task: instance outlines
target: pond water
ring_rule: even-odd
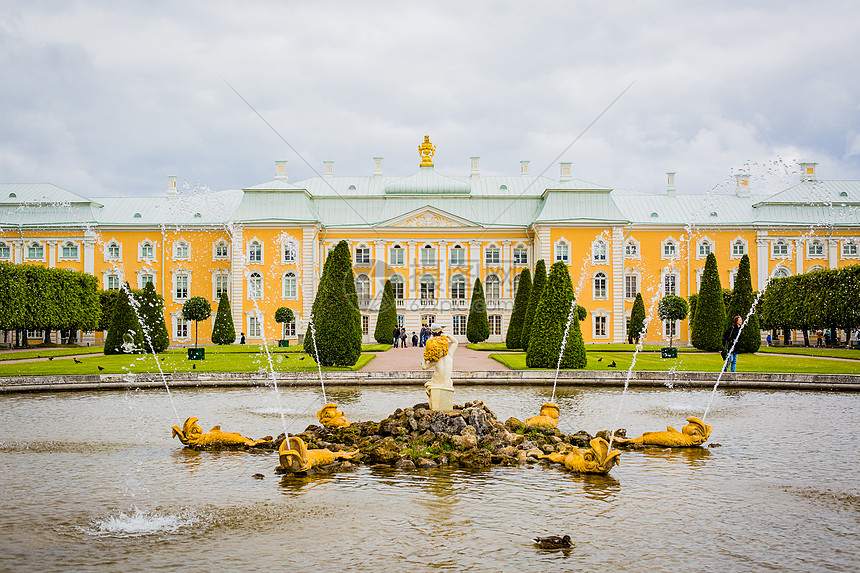
[[[515,571],[580,570],[856,570],[860,564],[860,457],[848,431],[858,422],[860,395],[803,392],[719,391],[706,421],[715,427],[710,439],[723,447],[691,450],[624,452],[609,476],[575,476],[556,467],[538,466],[484,470],[383,471],[365,468],[324,478],[305,479],[276,477],[277,453],[197,452],[183,449],[169,432],[176,418],[163,390],[0,396],[2,494],[0,570],[29,571],[74,570],[148,571],[153,570],[252,571],[332,569],[358,571],[400,570]],[[282,432],[282,422],[271,389],[178,389],[173,392],[181,417],[196,416],[205,430],[216,424],[254,438]],[[631,436],[670,425],[681,428],[687,415],[702,416],[710,390],[630,389],[622,406],[621,423]],[[621,389],[560,388],[557,394],[565,433],[583,429],[593,433],[614,423]],[[425,400],[420,387],[364,387],[354,390],[334,387],[327,394],[353,420],[381,420],[393,411]],[[456,403],[482,398],[500,418],[533,416],[550,395],[547,387],[458,387]],[[282,397],[290,432],[299,432],[312,422],[321,402],[320,392],[307,388],[286,388]],[[533,547],[532,536],[569,533],[575,546],[570,552],[546,552]]]

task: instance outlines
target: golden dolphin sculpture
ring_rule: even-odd
[[[713,428],[696,417],[689,417],[685,419],[689,422],[680,432],[668,425],[666,431],[646,432],[641,436],[636,438],[615,438],[614,441],[620,444],[633,444],[656,445],[670,447],[687,447],[700,446],[707,441]]]
[[[346,460],[351,459],[357,455],[359,450],[352,452],[332,452],[327,449],[308,449],[304,441],[298,437],[290,437],[283,441],[279,449],[279,456],[281,467],[288,472],[305,472],[316,466],[320,466],[332,463],[338,460]]]
[[[172,437],[178,437],[185,446],[205,448],[229,447],[251,447],[271,443],[272,437],[268,436],[258,440],[254,440],[244,437],[238,433],[222,431],[219,425],[212,428],[209,432],[203,433],[197,417],[189,417],[181,429],[177,426],[172,426]]]
[[[620,452],[616,450],[609,451],[609,444],[603,438],[594,438],[589,442],[590,448],[586,450],[574,447],[567,452],[539,455],[538,459],[547,459],[554,463],[561,463],[570,471],[581,473],[596,474],[607,474],[615,465],[620,463]]]
[[[347,427],[352,423],[345,417],[343,412],[337,409],[337,404],[329,403],[323,406],[317,413],[318,420],[323,426],[330,427]]]
[[[542,405],[540,411],[540,415],[528,418],[524,423],[528,426],[536,426],[549,429],[556,428],[559,420],[559,408],[555,403],[547,402]]]

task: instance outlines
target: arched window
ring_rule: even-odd
[[[391,247],[390,252],[389,259],[389,265],[394,266],[403,266],[405,258],[404,255],[404,249],[398,244],[396,244]]]
[[[174,249],[174,259],[189,259],[189,248],[188,243],[183,240],[175,242]]]
[[[250,274],[248,287],[249,299],[254,300],[261,300],[263,297],[263,283],[261,274],[255,271]]]
[[[785,278],[791,276],[791,273],[789,269],[783,266],[778,266],[774,271],[772,277],[775,278]]]
[[[295,273],[291,272],[284,273],[283,282],[283,299],[294,300],[298,299],[297,279]]]
[[[746,243],[741,239],[736,239],[732,244],[732,257],[734,258],[741,257],[746,254]]]
[[[498,266],[500,263],[500,251],[499,247],[491,243],[486,249],[485,254],[485,266]]]
[[[463,275],[459,274],[454,274],[451,279],[451,298],[458,300],[466,300],[466,281]]]
[[[249,244],[249,263],[262,263],[262,245],[259,241],[255,240]]]
[[[639,246],[637,242],[633,239],[629,239],[625,245],[625,256],[628,257],[634,257],[634,258],[639,256]]]
[[[562,239],[556,243],[555,248],[555,260],[556,262],[560,261],[566,263],[570,261],[569,244],[563,239]]]
[[[436,249],[431,245],[427,244],[422,248],[420,250],[420,255],[421,265],[425,267],[429,267],[436,266]]]
[[[699,258],[705,258],[713,251],[713,247],[711,241],[704,239],[699,242],[698,249],[698,254]]]
[[[824,246],[822,242],[816,239],[809,243],[808,252],[809,257],[820,257],[824,256]]]
[[[397,274],[393,274],[389,279],[391,283],[395,299],[399,300],[403,300],[405,297],[405,283],[403,277]]]
[[[426,274],[421,277],[419,286],[420,292],[420,299],[423,301],[428,301],[435,300],[435,277],[428,274]]]
[[[78,246],[71,241],[67,241],[62,245],[61,250],[61,258],[68,259],[78,259]]]
[[[517,274],[513,279],[512,284],[513,293],[513,297],[515,297],[519,287],[519,285],[521,274]]]
[[[497,300],[501,298],[501,282],[499,276],[491,274],[486,277],[485,284],[485,297],[489,300]]]
[[[119,260],[121,255],[120,247],[118,243],[112,240],[107,247],[107,256],[109,260]]]
[[[146,240],[140,244],[140,255],[141,259],[154,259],[154,246],[150,241]]]
[[[773,244],[773,257],[787,257],[789,249],[786,241],[782,239],[777,239]]]
[[[214,257],[217,259],[225,259],[229,258],[229,246],[227,242],[223,239],[216,242],[215,246],[215,250]]]
[[[600,264],[606,262],[607,258],[607,246],[605,242],[601,240],[596,240],[592,245],[592,254],[594,263]]]
[[[465,255],[465,249],[460,245],[458,244],[453,246],[450,250],[450,267],[464,267],[466,258]]]
[[[671,238],[663,243],[663,258],[673,258],[677,256],[676,244]]]
[[[594,293],[593,298],[596,300],[603,299],[607,299],[607,278],[606,274],[602,272],[599,272],[594,275],[593,281],[594,285]]]
[[[664,275],[663,285],[664,289],[663,296],[672,295],[677,295],[677,278],[676,274],[672,273],[668,273]]]
[[[360,302],[368,302],[371,297],[371,282],[369,277],[365,274],[359,274],[355,280],[355,284],[357,297]]]
[[[824,267],[819,265],[816,265],[811,267],[806,271],[809,272],[815,272],[824,270]]]

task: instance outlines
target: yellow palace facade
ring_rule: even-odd
[[[201,338],[208,339],[220,295],[228,293],[236,331],[245,333],[248,342],[286,338],[296,341],[306,329],[322,265],[330,248],[345,239],[351,247],[365,339],[371,341],[384,282],[391,279],[401,322],[410,333],[426,322],[438,322],[463,341],[473,285],[479,277],[485,290],[492,342],[504,340],[521,271],[544,259],[548,265],[561,260],[568,266],[578,301],[589,313],[581,328],[586,342],[625,342],[627,322],[636,293],[642,292],[651,321],[645,340],[688,339],[687,321],[662,325],[656,317],[656,303],[663,294],[696,294],[707,254],[716,254],[723,288],[731,288],[741,256],[750,255],[754,290],[769,278],[858,263],[860,181],[819,181],[814,163],[803,163],[798,183],[772,195],[757,195],[744,174],[738,175],[735,190],[718,195],[677,194],[671,172],[663,195],[613,189],[574,178],[569,163],[560,163],[557,178],[531,174],[528,161],[521,161],[517,175],[482,175],[478,157],[469,158],[469,174],[450,177],[434,170],[432,145],[425,137],[417,173],[410,176],[385,176],[382,157],[373,157],[373,172],[365,176],[335,176],[333,162],[325,162],[321,176],[291,183],[285,161],[276,161],[273,180],[242,189],[213,192],[178,191],[175,177],[169,177],[167,192],[156,198],[86,198],[50,184],[2,184],[0,192],[0,261],[75,269],[97,276],[105,289],[118,288],[124,280],[137,289],[150,281],[165,298],[165,314],[173,345],[193,343],[194,326],[181,319],[181,304],[190,297],[203,296],[213,302],[213,318],[200,325]],[[283,305],[294,309],[297,322],[281,326],[274,321],[275,310]],[[100,343],[100,333],[83,333],[82,342]]]

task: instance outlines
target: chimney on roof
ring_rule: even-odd
[[[676,194],[675,178],[676,172],[667,172],[667,184],[666,195],[673,198]]]
[[[373,174],[374,178],[383,178],[383,173],[382,162],[384,158],[382,157],[373,157],[374,165],[374,169]]]
[[[287,160],[275,160],[276,169],[275,180],[288,181],[287,168],[286,170]]]
[[[177,176],[173,175],[168,175],[169,184],[168,182],[167,197],[170,198],[174,198],[178,196],[177,183],[176,184]]]
[[[331,178],[333,174],[333,167],[334,161],[329,160],[327,161],[323,161],[324,165],[324,172],[323,174],[325,178]]]
[[[750,196],[749,185],[749,174],[745,173],[735,173],[736,185],[736,194],[738,197],[747,198]]]
[[[471,156],[470,159],[470,176],[473,178],[479,177],[480,174],[479,169],[479,162],[480,156]]]
[[[571,167],[571,162],[560,162],[560,182],[567,182],[572,180]]]
[[[804,162],[799,164],[801,169],[801,182],[812,181],[817,181],[816,169],[817,163],[809,162]]]
[[[521,175],[526,176],[528,175],[528,166],[530,162],[529,160],[522,160],[520,161],[521,169]]]

